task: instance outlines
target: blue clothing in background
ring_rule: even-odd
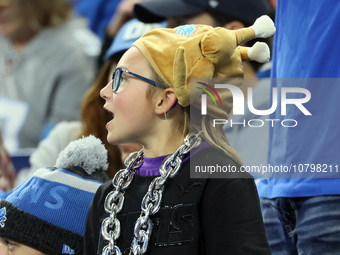
[[[74,7],[75,11],[78,15],[82,16],[88,19],[89,24],[89,28],[93,31],[103,39],[105,33],[105,29],[108,25],[112,17],[115,12],[117,6],[121,0],[73,0]]]
[[[276,111],[271,115],[271,119],[294,119],[299,123],[294,127],[284,127],[277,125],[270,129],[268,158],[269,164],[276,167],[283,165],[292,167],[291,173],[284,175],[281,171],[268,173],[268,179],[262,179],[258,184],[259,195],[261,196],[261,209],[268,240],[273,255],[290,255],[307,254],[338,255],[340,248],[340,230],[339,226],[340,214],[340,188],[339,169],[340,157],[339,128],[340,120],[338,115],[340,91],[340,72],[338,56],[340,55],[340,38],[337,32],[340,28],[340,5],[338,1],[331,0],[317,1],[293,0],[279,0],[276,12],[276,25],[277,29],[274,39],[272,78],[272,87],[277,87],[279,93],[284,87],[305,89],[304,93],[310,92],[311,99],[302,105],[310,112],[311,116],[306,115],[295,105],[287,105],[286,115],[281,115],[281,98],[278,94],[278,106]],[[318,163],[325,172],[305,171],[308,164],[315,167]],[[287,93],[287,98],[304,98],[303,93]],[[293,168],[300,167],[298,171]]]
[[[269,118],[274,119],[294,119],[298,121],[298,125],[292,128],[288,128],[277,125],[270,129],[268,163],[273,166],[307,164],[327,164],[327,178],[320,179],[316,178],[299,178],[302,174],[298,172],[290,175],[291,178],[277,178],[281,173],[268,173],[269,178],[261,180],[258,185],[259,195],[266,198],[287,197],[301,197],[340,194],[340,169],[335,174],[336,166],[340,167],[340,144],[338,140],[340,136],[339,100],[340,96],[340,79],[327,79],[331,78],[340,78],[340,70],[338,56],[340,56],[340,37],[337,32],[340,28],[340,6],[339,2],[331,0],[322,1],[284,0],[278,2],[275,24],[277,28],[274,38],[272,78],[300,78],[298,79],[277,79],[271,86],[277,86],[279,92],[282,87],[297,87],[309,89],[312,98],[304,106],[311,112],[312,116],[305,116],[295,105],[287,105],[287,116],[281,116],[280,105],[280,95],[278,99],[278,108]],[[291,93],[292,98],[301,97],[301,93]],[[330,167],[331,164],[334,172],[330,173]],[[307,78],[320,78],[318,79],[305,79]]]

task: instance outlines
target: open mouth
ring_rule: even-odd
[[[114,117],[114,113],[110,111],[104,107],[105,112],[106,110],[111,116],[112,114],[113,119]]]
[[[104,110],[109,113],[112,117],[112,118],[111,120],[107,114],[107,121],[109,122],[107,122],[105,127],[106,127],[107,130],[109,126],[112,121],[113,121],[114,117],[114,113],[110,111],[104,107]]]

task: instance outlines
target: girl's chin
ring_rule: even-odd
[[[109,144],[113,145],[117,145],[119,144],[115,141],[117,140],[111,139],[109,137],[108,135],[107,140],[109,143]]]
[[[116,135],[115,137],[109,130],[107,137],[107,141],[112,145],[118,145],[122,143],[120,139],[117,139]]]

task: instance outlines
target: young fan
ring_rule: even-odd
[[[256,188],[253,180],[248,173],[240,173],[236,175],[225,173],[224,179],[190,178],[190,171],[195,166],[209,166],[219,164],[241,170],[242,163],[237,154],[230,147],[222,128],[214,128],[211,121],[215,118],[227,118],[231,110],[230,93],[227,89],[218,90],[223,106],[214,104],[213,100],[207,102],[207,115],[202,117],[200,113],[201,98],[202,86],[189,78],[202,78],[206,79],[229,77],[239,84],[243,74],[242,60],[247,58],[264,61],[270,57],[267,45],[259,44],[251,48],[237,47],[241,43],[254,37],[264,37],[272,35],[275,29],[269,17],[259,19],[252,27],[233,32],[223,28],[214,28],[202,25],[191,25],[181,26],[174,29],[153,29],[135,42],[133,46],[121,58],[113,75],[112,81],[101,91],[101,95],[106,101],[104,108],[112,114],[112,120],[105,125],[108,131],[107,139],[111,144],[130,143],[139,143],[145,146],[140,152],[132,153],[125,163],[127,168],[118,172],[111,182],[106,183],[98,189],[89,211],[85,233],[85,254],[252,254],[270,254],[262,220]]]
[[[66,254],[83,254],[83,238],[88,208],[98,187],[109,179],[104,171],[107,167],[107,151],[98,138],[91,136],[71,142],[60,154],[57,160],[55,168],[40,168],[30,179],[19,186],[4,200],[0,199],[0,254],[35,255],[47,254],[51,255]]]

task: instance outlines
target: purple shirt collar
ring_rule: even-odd
[[[137,175],[144,176],[156,176],[160,175],[159,170],[160,166],[163,161],[168,155],[164,155],[159,157],[151,158],[144,157],[144,161],[140,167],[137,171]],[[204,149],[211,147],[212,146],[208,143],[209,142],[203,141],[199,147],[194,149],[188,154],[184,157],[183,162],[187,161],[191,156],[195,154]]]

